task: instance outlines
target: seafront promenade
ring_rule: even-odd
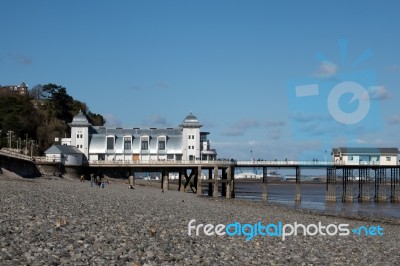
[[[193,194],[169,190],[162,193],[160,189],[137,185],[135,189],[129,190],[126,183],[114,182],[102,189],[90,186],[90,181],[83,182],[52,177],[44,177],[30,180],[8,175],[0,175],[0,265],[64,265],[68,264],[81,265],[268,265],[379,265],[396,265],[400,260],[398,246],[400,227],[400,221],[395,219],[384,219],[348,217],[339,217],[286,208],[278,205],[217,198],[199,197]],[[354,228],[379,226],[383,228],[383,235],[370,236],[351,234],[345,236],[311,235],[288,236],[284,241],[281,237],[262,236],[258,235],[247,241],[245,236],[207,236],[200,230],[199,236],[188,235],[188,225],[191,220],[195,220],[195,225],[204,224],[254,223],[261,220],[263,224],[274,223],[292,224],[296,222],[306,224],[348,224],[350,229]]]

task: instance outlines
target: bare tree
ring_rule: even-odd
[[[33,99],[38,100],[43,99],[43,86],[40,84],[33,86],[32,88],[29,92],[29,96]]]

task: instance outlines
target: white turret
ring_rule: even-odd
[[[85,160],[89,159],[88,158],[89,150],[89,127],[93,126],[89,122],[84,114],[80,111],[79,112],[73,119],[73,120],[69,125],[71,128],[71,145],[76,147],[86,156]]]
[[[182,160],[200,160],[200,129],[202,126],[196,116],[191,113],[187,115],[180,126],[182,129],[182,143],[183,147],[182,148],[183,156]]]

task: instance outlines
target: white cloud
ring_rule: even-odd
[[[8,56],[10,58],[17,63],[23,65],[31,65],[32,63],[32,59],[29,57],[21,54],[17,54],[9,53]]]
[[[163,126],[167,125],[167,120],[164,116],[158,115],[154,115],[147,117],[143,122],[144,125],[155,126]]]
[[[217,150],[219,158],[226,158],[228,159],[233,158],[239,160],[250,160],[251,156],[256,159],[275,160],[273,159],[283,160],[287,157],[290,160],[296,160],[303,156],[305,151],[314,151],[319,152],[321,149],[321,144],[315,141],[299,142],[289,142],[285,141],[285,145],[280,141],[259,141],[251,140],[246,142],[211,142],[211,146]]]
[[[321,115],[322,114],[314,113],[307,113],[299,111],[297,111],[292,114],[291,113],[291,118],[296,121],[299,122],[307,122],[322,121],[326,121],[330,119],[330,117]]]
[[[115,116],[112,114],[107,114],[103,117],[105,117],[105,126],[112,127],[120,127],[122,124],[120,120]]]
[[[282,129],[280,128],[275,128],[273,129],[269,131],[268,130],[267,137],[273,140],[277,140],[281,138],[282,134]]]
[[[372,86],[368,88],[368,90],[369,98],[372,100],[384,100],[389,99],[393,96],[392,95],[384,86]]]
[[[388,70],[390,72],[400,72],[400,65],[394,64],[390,66],[389,65]]]
[[[142,85],[136,84],[129,87],[130,90],[138,91],[139,90],[166,90],[171,88],[171,87],[168,83],[161,81],[159,81],[149,85]]]
[[[394,115],[393,115],[388,119],[388,123],[391,124],[400,124],[400,115],[398,114]]]
[[[262,127],[271,128],[277,128],[282,127],[286,125],[286,121],[261,121],[253,119],[244,119],[234,123],[222,132],[222,135],[227,136],[242,136],[245,134],[246,130],[254,128]]]
[[[333,63],[329,61],[323,61],[319,66],[317,71],[313,75],[319,78],[329,78],[335,76],[339,68],[338,67],[338,66]]]
[[[259,121],[252,119],[243,119],[233,124],[222,132],[222,135],[227,136],[243,136],[247,129],[259,127],[261,123]]]

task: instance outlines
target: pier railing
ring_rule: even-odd
[[[322,167],[345,166],[360,166],[365,167],[372,166],[376,167],[381,166],[385,167],[398,166],[400,162],[396,161],[391,164],[382,164],[378,161],[374,161],[368,162],[364,161],[357,163],[350,163],[343,161],[324,161],[306,160],[302,161],[294,160],[232,160],[204,160],[182,161],[158,160],[112,160],[90,160],[88,163],[89,166],[119,166],[124,165],[128,166],[145,165],[158,165],[162,166],[183,165],[187,166],[188,165],[198,166],[203,165],[216,165],[214,166],[222,165],[226,166],[227,165],[239,167],[264,167],[268,166],[273,167],[288,167],[292,166],[295,167],[299,166],[310,167]],[[42,156],[31,156],[21,153],[21,150],[2,148],[4,149],[0,149],[0,155],[12,157],[18,159],[41,163],[60,163],[62,158],[57,158]]]
[[[27,161],[38,162],[60,162],[60,159],[57,159],[53,160],[53,158],[48,158],[44,156],[30,156],[19,152],[19,150],[9,149],[4,149],[4,148],[0,150],[0,155],[8,156],[14,158],[23,160]]]
[[[241,166],[245,167],[246,166],[250,166],[248,167],[255,166],[260,166],[258,167],[267,166],[318,166],[328,166],[328,167],[333,165],[333,162],[329,161],[304,161],[284,160],[263,160],[261,161],[251,160],[249,161],[236,161],[236,165],[240,167]]]
[[[90,166],[119,166],[124,165],[128,166],[135,165],[141,165],[145,166],[152,165],[170,166],[175,165],[193,165],[197,166],[202,165],[234,165],[233,161],[225,160],[221,160],[209,161],[205,160],[183,161],[174,161],[152,160],[138,160],[132,161],[130,160],[122,161],[114,160],[116,161],[96,160],[91,160],[88,162]]]

